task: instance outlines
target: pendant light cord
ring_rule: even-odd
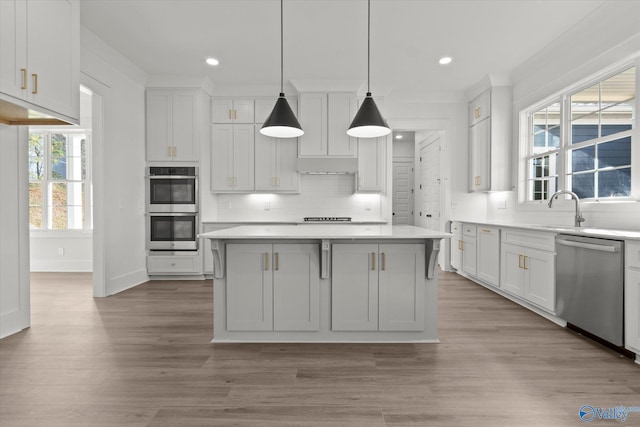
[[[367,77],[367,93],[370,94],[370,41],[370,0],[368,0],[368,53],[367,64],[368,62]]]
[[[280,90],[281,96],[284,96],[283,87],[283,63],[284,65],[283,58],[283,0],[281,0],[281,92]]]

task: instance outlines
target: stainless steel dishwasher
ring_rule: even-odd
[[[624,342],[624,322],[623,241],[560,234],[556,239],[556,314],[568,322],[569,326],[575,326],[616,346],[622,346]]]

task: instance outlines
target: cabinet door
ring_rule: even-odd
[[[524,255],[523,268],[526,273],[526,284],[524,297],[529,301],[543,308],[553,312],[555,308],[555,253],[531,249],[527,249]]]
[[[234,129],[233,125],[225,125],[213,124],[211,135],[212,140],[211,155],[211,163],[212,167],[211,174],[211,191],[228,191],[233,190],[234,177],[233,176],[233,145]]]
[[[384,188],[385,178],[385,157],[387,137],[379,137],[381,138],[362,139],[358,139],[358,166],[356,191],[361,192],[382,192]]]
[[[508,243],[503,243],[501,253],[501,276],[500,285],[502,289],[517,296],[524,297],[525,291],[525,271],[523,267],[523,259],[526,248]]]
[[[625,274],[625,347],[640,354],[640,270],[633,270],[627,267]]]
[[[328,127],[327,131],[328,139],[328,156],[337,156],[356,157],[358,149],[357,139],[350,136],[346,133],[357,110],[357,99],[355,94],[343,93],[330,93],[328,96],[328,114],[327,123]]]
[[[425,246],[421,244],[380,244],[379,249],[379,331],[420,331],[425,329]]]
[[[272,244],[226,244],[227,255],[226,286],[227,313],[227,331],[260,331],[273,329],[273,299]]]
[[[233,99],[212,99],[211,104],[212,123],[229,124],[233,122]]]
[[[146,153],[148,161],[166,161],[172,159],[172,145],[173,125],[172,114],[173,104],[171,91],[165,90],[149,90],[146,94]]]
[[[462,269],[462,244],[463,244],[461,236],[458,235],[454,235],[451,240],[451,258],[450,262],[452,267],[459,271],[463,270]]]
[[[472,276],[477,276],[477,255],[476,238],[464,236],[462,246],[462,268],[464,272]]]
[[[254,146],[255,162],[255,190],[262,190],[273,191],[277,188],[276,183],[276,179],[277,173],[276,169],[278,153],[277,147],[278,143],[278,139],[262,135],[259,131],[260,126],[255,126],[255,142]]]
[[[233,125],[233,134],[234,138],[233,145],[233,164],[234,190],[241,191],[254,190],[254,124],[249,125]]]
[[[374,331],[378,329],[378,244],[332,244],[332,271],[331,275],[332,287],[332,330],[351,331]]]
[[[173,96],[173,160],[186,161],[195,161],[199,160],[199,146],[198,93],[195,91],[174,91]]]
[[[53,0],[49,1],[27,1],[27,41],[28,87],[28,98],[32,103],[72,118],[79,119],[79,76],[80,64],[79,27],[80,23],[78,2],[66,0]]]
[[[478,227],[477,242],[477,277],[481,279],[487,283],[495,286],[499,286],[500,262],[499,233],[499,229],[487,227]]]
[[[319,252],[317,244],[275,244],[273,248],[273,301],[274,331],[318,331],[320,322],[319,309],[320,300],[319,291],[320,276],[319,271]]]
[[[304,93],[300,95],[299,104],[299,121],[305,133],[299,139],[299,156],[327,156],[328,151],[327,148],[327,96],[325,93]]]
[[[490,189],[490,119],[488,118],[476,124],[470,128],[469,147],[469,164],[470,170],[469,177],[470,181],[469,186],[470,191],[486,191]]]
[[[0,3],[0,56],[2,59],[0,62],[0,92],[10,95],[19,99],[26,99],[27,95],[27,89],[25,88],[27,83],[27,70],[23,73],[22,69],[27,69],[27,59],[26,55],[27,51],[26,39],[27,33],[26,22],[27,18],[26,1],[22,0],[2,0]]]
[[[470,102],[469,107],[469,123],[471,126],[481,121],[490,116],[491,112],[491,91],[487,90]]]
[[[277,191],[299,191],[299,174],[297,170],[297,163],[298,143],[297,138],[284,138],[282,139],[277,139],[276,168],[277,186]]]
[[[254,123],[254,100],[239,100],[237,99],[233,101],[233,121],[236,123]]]

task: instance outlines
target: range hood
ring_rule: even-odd
[[[357,171],[357,158],[298,158],[297,163],[297,169],[299,173],[304,174],[355,174]]]

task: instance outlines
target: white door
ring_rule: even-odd
[[[414,225],[414,192],[413,188],[414,184],[413,162],[393,162],[393,179],[392,210],[393,208],[392,225],[401,224]]]
[[[420,150],[421,184],[421,198],[422,202],[421,209],[421,220],[419,225],[424,228],[439,231],[441,230],[440,220],[441,214],[441,191],[440,162],[441,141],[439,135],[436,139]]]
[[[227,330],[232,331],[239,331],[243,330],[252,331],[273,330],[273,279],[272,244],[228,244],[226,248],[227,252],[227,276],[226,280]]]
[[[275,244],[273,248],[273,325],[275,331],[318,331],[320,320],[319,310],[320,298],[319,249],[317,244]]]
[[[378,330],[378,244],[333,244],[332,249],[332,287],[331,291],[332,305],[331,315],[332,319],[331,330],[356,331]]]
[[[425,284],[424,280],[425,264],[425,244],[379,244],[379,331],[423,331],[425,326]]]

